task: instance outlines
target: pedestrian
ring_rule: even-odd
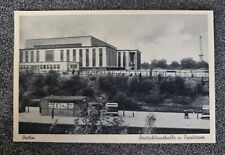
[[[188,110],[184,110],[184,119],[189,119],[189,117],[188,114],[189,116]]]
[[[133,118],[134,116],[134,111],[133,113]]]
[[[54,119],[54,109],[52,107],[52,113],[51,111],[52,115],[52,119]]]
[[[142,74],[140,72],[139,76],[139,80],[142,81]]]

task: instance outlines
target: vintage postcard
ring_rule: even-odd
[[[151,11],[137,10],[129,11],[121,10],[119,11],[15,11],[14,82],[14,142],[64,142],[99,143],[215,143],[215,86],[214,63],[213,11]]]

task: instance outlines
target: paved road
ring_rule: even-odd
[[[153,112],[131,111],[125,111],[125,116],[122,115],[122,111],[119,111],[119,119],[122,119],[122,126],[135,127],[146,127],[147,125],[147,117],[153,115],[156,119],[152,126],[158,128],[167,128],[188,129],[209,129],[210,127],[210,120],[204,119],[200,119],[201,115],[200,113],[199,115],[199,119],[197,119],[197,114],[193,113],[189,114],[189,119],[184,119],[184,114],[182,113],[177,113],[157,112]],[[52,124],[56,122],[57,120],[57,124],[69,124],[73,125],[75,119],[79,119],[79,123],[83,125],[82,119],[77,118],[73,117],[54,117],[54,119],[51,118],[51,116],[41,116],[38,110],[40,109],[36,108],[31,108],[30,106],[30,112],[20,113],[19,116],[19,121],[22,122],[39,123],[48,124]],[[113,117],[108,117],[108,121],[109,123],[112,118]],[[104,124],[107,125],[106,121]],[[134,112],[134,116],[133,118],[133,114]]]
[[[182,113],[178,113],[158,112],[152,112],[130,111],[126,111],[125,113],[125,117],[123,117],[124,122],[124,126],[137,127],[143,127],[147,125],[147,116],[151,116],[153,115],[156,119],[152,126],[158,128],[164,128],[191,129],[209,129],[210,127],[210,121],[207,119],[201,119],[201,114],[198,114],[199,118],[198,120],[197,118],[197,114],[193,113],[189,113],[189,119],[184,119],[184,114]],[[120,115],[122,115],[122,111],[120,111]],[[134,112],[134,116],[133,118],[133,114]]]

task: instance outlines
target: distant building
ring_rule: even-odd
[[[40,107],[40,111],[41,115],[45,115],[54,117],[55,116],[75,116],[79,117],[82,116],[82,112],[85,106],[87,106],[87,100],[85,96],[48,96],[41,99]]]
[[[123,67],[127,70],[139,70],[141,67],[141,55],[140,51],[136,50],[117,50],[117,63],[118,67]]]
[[[128,69],[132,69],[136,70],[140,68],[141,58],[141,53],[137,50],[117,50],[117,48],[109,44],[94,37],[90,36],[79,36],[77,37],[54,38],[38,39],[32,39],[26,40],[24,49],[20,49],[20,71],[29,70],[33,70],[34,72],[38,72],[43,73],[52,70],[60,72],[69,72],[81,70],[87,70],[91,69],[100,70],[107,70]]]

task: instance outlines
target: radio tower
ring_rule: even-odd
[[[200,38],[199,42],[200,40],[200,51],[199,55],[200,61],[203,61],[203,57],[202,46],[202,36],[200,34],[199,40]]]

